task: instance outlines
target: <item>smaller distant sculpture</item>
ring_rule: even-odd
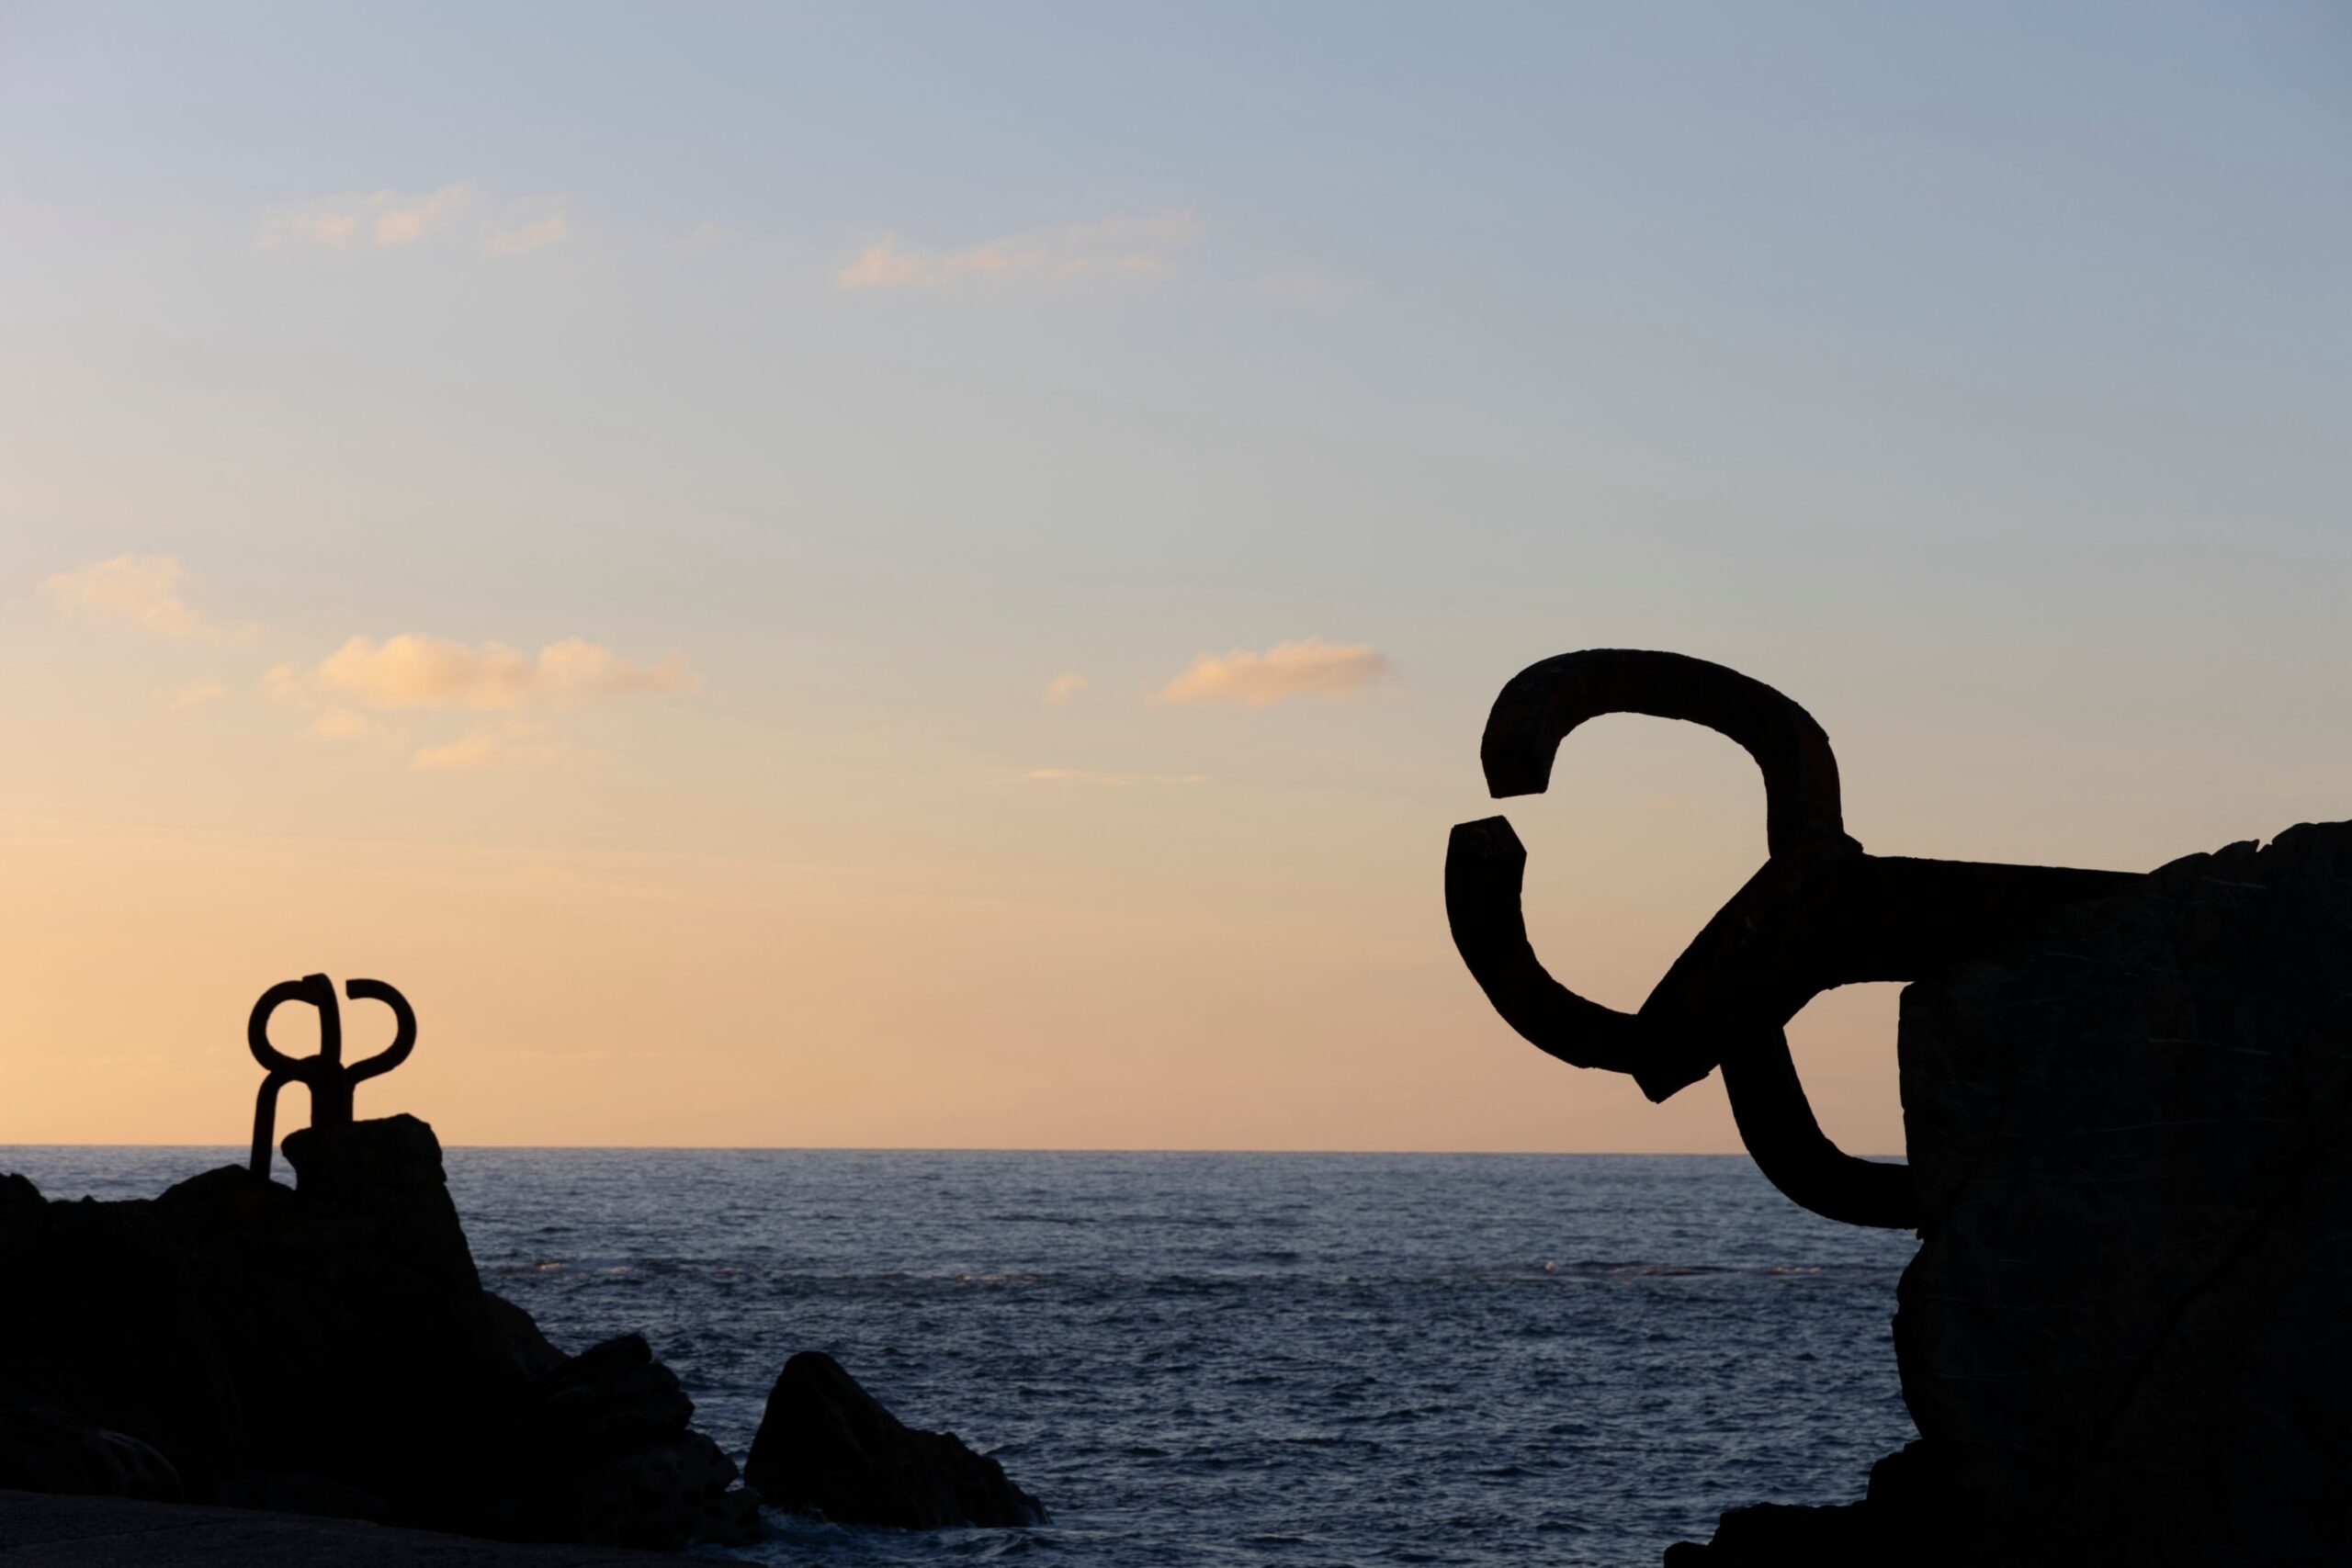
[[[379,980],[357,978],[345,982],[345,995],[352,1000],[369,999],[387,1003],[395,1020],[395,1037],[388,1049],[348,1066],[342,1060],[342,1026],[334,982],[321,973],[273,985],[259,997],[248,1019],[247,1042],[254,1057],[268,1071],[257,1097],[251,1159],[252,1174],[266,1180],[270,1176],[277,1098],[287,1081],[299,1081],[308,1088],[312,1104],[311,1125],[322,1128],[347,1127],[354,1120],[354,1091],[358,1082],[388,1072],[403,1063],[413,1048],[416,1030],[414,1014],[407,999],[393,987]],[[277,1010],[289,1001],[313,1006],[319,1012],[320,1049],[316,1055],[299,1059],[287,1056],[269,1043],[266,1025]]]

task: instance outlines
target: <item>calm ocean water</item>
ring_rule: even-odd
[[[1721,1508],[1754,1500],[1838,1502],[1859,1495],[1870,1462],[1913,1435],[1897,1388],[1887,1322],[1911,1237],[1830,1225],[1780,1199],[1742,1157],[451,1149],[448,1171],[487,1283],[528,1309],[565,1349],[637,1328],[684,1378],[704,1427],[741,1460],[776,1370],[797,1349],[825,1348],[910,1424],[954,1429],[1047,1503],[1055,1523],[1034,1530],[909,1534],[775,1520],[777,1537],[743,1557],[872,1568],[1003,1557],[1069,1564],[1651,1564],[1676,1538],[1706,1539]],[[51,1196],[138,1197],[239,1154],[232,1149],[0,1147],[0,1169],[20,1169]]]

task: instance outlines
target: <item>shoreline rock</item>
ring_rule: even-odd
[[[745,1466],[746,1482],[772,1506],[839,1523],[912,1529],[956,1527],[1012,1528],[1046,1523],[1048,1516],[1039,1500],[1011,1482],[997,1460],[973,1452],[953,1432],[916,1430],[900,1422],[827,1354],[807,1350],[789,1359],[773,1386]]]
[[[284,1145],[301,1184],[293,1190],[231,1166],[186,1179],[153,1200],[47,1201],[20,1176],[0,1184],[0,1487],[158,1492],[164,1484],[139,1450],[159,1457],[191,1501],[243,1504],[507,1539],[671,1549],[757,1539],[757,1497],[737,1486],[735,1463],[690,1424],[694,1407],[640,1337],[628,1335],[572,1358],[550,1346],[524,1311],[481,1290],[429,1125],[410,1116],[293,1134]]]

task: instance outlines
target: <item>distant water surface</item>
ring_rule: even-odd
[[[1836,1226],[1795,1209],[1738,1157],[1680,1156],[452,1149],[449,1178],[488,1285],[527,1308],[565,1349],[636,1328],[682,1376],[703,1427],[741,1460],[776,1370],[797,1349],[827,1349],[910,1424],[954,1429],[1047,1503],[1055,1522],[1035,1530],[901,1533],[773,1520],[778,1535],[746,1558],[873,1567],[1005,1557],[1069,1564],[1644,1564],[1676,1539],[1705,1539],[1722,1508],[1752,1501],[1832,1502],[1859,1495],[1870,1462],[1914,1435],[1899,1396],[1887,1325],[1911,1236]],[[240,1157],[233,1149],[0,1147],[0,1170],[20,1169],[51,1196],[150,1197],[173,1180]]]

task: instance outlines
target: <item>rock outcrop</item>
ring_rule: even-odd
[[[1011,1527],[1045,1523],[1048,1516],[1038,1500],[1011,1482],[997,1460],[972,1452],[952,1433],[910,1429],[862,1387],[830,1356],[810,1350],[790,1358],[774,1385],[744,1469],[746,1480],[770,1506],[841,1523],[916,1529],[958,1526]]]
[[[424,1122],[403,1116],[292,1134],[284,1146],[301,1180],[298,1191],[228,1167],[185,1180],[153,1201],[47,1202],[20,1177],[0,1185],[0,1486],[167,1496],[174,1483],[191,1499],[353,1517],[515,1539],[670,1548],[752,1538],[756,1506],[724,1454],[689,1427],[693,1406],[634,1337],[570,1358],[549,1346],[521,1310],[483,1292],[444,1179],[438,1144]]]
[[[2078,907],[2010,956],[1913,985],[1903,997],[1900,1052],[1906,1132],[1925,1214],[1922,1247],[1902,1279],[1894,1335],[1905,1393],[1922,1439],[1873,1472],[1868,1503],[1834,1519],[1728,1514],[1702,1562],[1839,1561],[1844,1543],[1868,1537],[1883,1561],[2339,1563],[2352,1561],[2352,1514],[2341,1500],[2352,1444],[2352,824],[2327,824],[2172,863],[2117,897]],[[1759,1527],[1780,1555],[1756,1555]]]
[[[18,1395],[0,1398],[0,1485],[43,1492],[136,1498],[165,1502],[180,1502],[184,1490],[176,1470],[157,1450],[135,1438],[103,1427],[76,1413],[40,1400]]]

